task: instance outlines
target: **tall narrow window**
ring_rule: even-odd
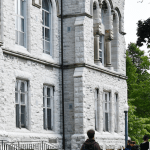
[[[114,116],[115,130],[113,131],[117,132],[118,128],[118,94],[115,94],[115,104],[114,102],[115,107],[114,108],[115,112]]]
[[[42,0],[42,16],[43,24],[42,28],[43,36],[43,52],[47,54],[51,55],[51,4],[50,0]]]
[[[26,47],[26,0],[15,0],[15,16],[16,14],[15,21],[15,43],[22,46]]]
[[[44,129],[48,130],[52,130],[53,126],[53,88],[52,86],[48,86],[44,85],[43,90],[43,123]]]
[[[27,93],[28,95],[27,81],[19,80],[17,80],[15,86],[15,97],[16,113],[16,127],[21,128],[21,127],[25,128],[26,127],[27,111],[27,97],[28,99]]]
[[[104,131],[108,131],[109,133],[110,129],[110,93],[108,92],[104,92],[103,98],[104,96],[103,109],[103,125]]]
[[[101,35],[99,37],[99,59],[102,64],[104,64],[104,37],[105,36]]]
[[[95,130],[98,130],[98,109],[97,111],[98,105],[98,94],[99,90],[97,88],[95,91]]]

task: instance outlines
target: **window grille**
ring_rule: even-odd
[[[52,130],[53,126],[53,88],[52,86],[48,86],[44,85],[43,90],[43,125],[44,129],[48,130]]]
[[[26,47],[26,0],[15,0],[15,42],[16,44],[21,46]]]
[[[23,127],[24,129],[26,126],[26,125],[27,119],[26,121],[27,115],[27,105],[28,97],[27,93],[28,95],[27,81],[19,80],[17,80],[15,86],[15,98],[16,114],[16,127],[21,128]]]
[[[42,0],[42,17],[43,23],[42,27],[43,37],[43,52],[47,54],[51,55],[51,23],[52,25],[51,16],[51,4],[50,0]]]
[[[95,91],[95,130],[98,130],[98,96],[99,90],[97,88]]]

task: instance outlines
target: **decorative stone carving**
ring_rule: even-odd
[[[94,28],[93,26],[94,30],[94,35],[101,35],[102,33],[102,27],[100,23],[94,24]]]
[[[41,8],[41,0],[32,0],[32,5],[38,8]]]
[[[105,37],[106,41],[110,41],[113,40],[113,31],[111,30],[105,30]]]

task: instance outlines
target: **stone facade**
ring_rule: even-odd
[[[97,107],[98,111],[98,128],[96,132],[96,140],[100,145],[103,150],[110,149],[122,149],[125,143],[124,116],[124,105],[127,101],[126,66],[124,30],[124,0],[63,0],[64,17],[63,22],[64,27],[63,31],[64,45],[64,78],[65,128],[66,150],[78,150],[87,137],[86,133],[88,129],[95,129],[95,104],[94,97],[95,89],[98,89],[98,103]],[[61,23],[60,12],[61,7],[60,0],[51,0],[52,8],[52,51],[51,55],[43,53],[42,34],[42,0],[26,0],[27,24],[27,44],[26,48],[15,44],[15,0],[1,0],[0,3],[0,139],[4,139],[11,141],[45,140],[48,142],[52,139],[56,139],[62,149],[62,112],[61,79]],[[25,128],[16,128],[15,97],[15,84],[17,79],[26,80],[29,88],[28,97],[28,126]],[[53,130],[43,130],[43,85],[49,85],[54,87],[53,119]],[[103,114],[104,92],[110,92],[110,127],[109,132],[103,131],[104,122]],[[114,94],[118,94],[119,105],[118,110],[118,124],[117,133],[114,129],[114,102]],[[104,65],[99,60],[99,35],[105,36],[104,40]],[[104,26],[102,22],[102,9],[105,9]],[[96,6],[93,11],[93,5]]]

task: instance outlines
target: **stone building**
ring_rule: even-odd
[[[124,119],[124,105],[127,101],[126,67],[124,29],[124,0],[63,0],[63,55],[64,67],[63,65],[64,75],[64,109],[66,150],[75,150],[79,149],[86,138],[86,133],[88,129],[96,129],[96,140],[100,145],[103,150],[110,149],[122,149],[125,143]],[[40,141],[44,140],[50,143],[56,142],[60,144],[60,148],[62,148],[62,120],[63,116],[62,111],[62,103],[61,50],[61,5],[60,0],[0,0],[0,139],[4,139],[10,141]]]

